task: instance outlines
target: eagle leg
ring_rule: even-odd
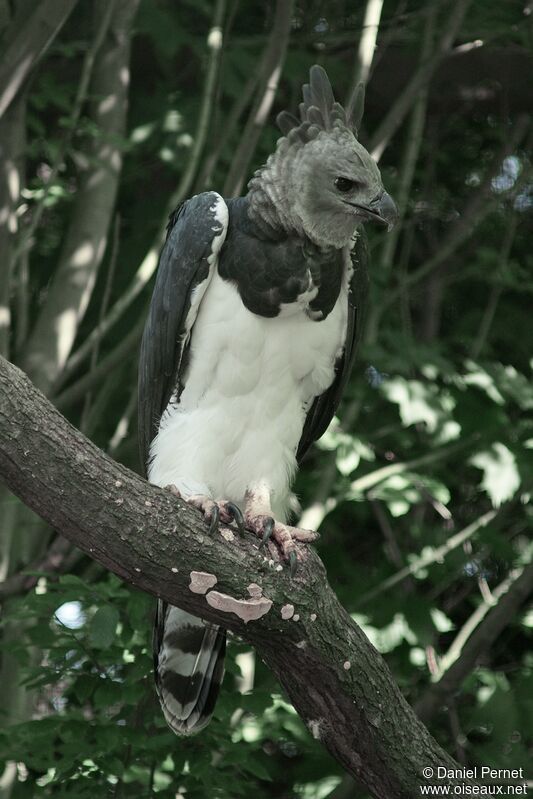
[[[266,486],[261,485],[250,489],[246,492],[244,517],[246,528],[262,538],[261,547],[271,541],[275,543],[283,558],[289,562],[291,575],[295,574],[299,557],[297,543],[309,543],[316,540],[319,536],[316,532],[291,526],[273,519],[270,503],[270,493]]]
[[[201,494],[196,495],[184,496],[175,485],[169,485],[164,488],[173,494],[202,512],[205,520],[209,525],[209,530],[210,534],[215,533],[218,529],[220,521],[224,524],[230,524],[234,523],[241,535],[243,535],[245,530],[244,518],[242,512],[238,506],[231,502],[220,500],[216,501],[209,497]]]

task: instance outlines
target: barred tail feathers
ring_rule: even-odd
[[[172,730],[179,735],[188,735],[197,733],[207,725],[212,715],[224,673],[224,662],[226,635],[225,630],[166,603],[159,600],[154,630],[154,660],[156,689],[166,721]]]

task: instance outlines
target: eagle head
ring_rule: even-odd
[[[391,229],[397,218],[397,210],[394,202],[383,186],[380,171],[371,156],[358,140],[357,135],[363,108],[363,86],[359,86],[346,110],[335,100],[327,74],[321,67],[314,65],[310,71],[310,83],[303,86],[303,101],[300,105],[300,120],[285,111],[278,115],[277,122],[284,135],[278,142],[276,149],[262,169],[258,170],[249,185],[251,195],[259,209],[262,201],[273,205],[280,224],[288,231],[304,234],[320,246],[342,247],[349,243],[361,223],[372,221]]]

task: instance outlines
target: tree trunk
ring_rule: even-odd
[[[99,52],[91,86],[93,101],[92,118],[99,132],[88,155],[89,165],[78,189],[70,223],[59,260],[46,300],[35,325],[22,360],[25,369],[39,387],[48,395],[64,366],[72,348],[79,324],[85,313],[104,254],[118,186],[122,161],[120,138],[124,135],[126,117],[129,74],[130,32],[138,0],[115,0],[116,4],[106,36]],[[95,3],[95,20],[103,12],[102,3]]]
[[[10,28],[6,36],[10,43],[4,50],[0,63],[0,117],[6,112],[33,68],[54,39],[76,4],[76,0],[41,0],[34,8],[28,5],[21,9],[22,13],[16,13],[13,22],[13,30]]]
[[[80,321],[87,306],[105,249],[106,237],[114,206],[121,166],[121,146],[118,138],[124,134],[127,103],[131,26],[139,0],[114,0],[115,4],[106,37],[99,51],[91,87],[93,102],[92,117],[100,132],[89,155],[90,164],[77,194],[73,212],[57,270],[30,339],[21,357],[37,383],[48,393],[61,370],[70,351]],[[24,524],[25,509],[7,491],[2,490],[0,504],[2,519],[1,569],[6,575],[15,573],[21,562],[33,561],[46,546],[49,533],[40,523]],[[31,695],[20,683],[17,664],[9,655],[9,638],[12,633],[20,638],[21,629],[11,630],[8,625],[2,632],[2,644],[5,652],[0,669],[1,690],[0,709],[5,724],[25,721],[31,713]],[[76,2],[72,0],[53,3],[42,1],[28,23],[38,22],[37,15],[52,6],[58,6],[48,19],[41,19],[36,34],[43,35],[56,11],[63,9],[63,20]],[[9,799],[14,774],[8,768],[0,782],[0,799]],[[96,28],[105,9],[102,1],[93,6]],[[12,104],[1,122],[5,122],[16,107]],[[0,69],[6,63],[10,50],[5,53]],[[35,44],[30,36],[29,45]],[[53,30],[59,30],[59,22]]]

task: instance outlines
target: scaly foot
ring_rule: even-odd
[[[231,502],[223,500],[216,500],[204,495],[199,495],[183,496],[175,485],[168,485],[164,488],[169,492],[202,511],[204,518],[209,524],[209,531],[211,534],[217,531],[220,523],[229,524],[235,524],[240,534],[243,535],[245,530],[244,518],[240,508],[235,504]]]
[[[224,524],[235,524],[241,536],[247,528],[261,538],[261,546],[275,544],[283,557],[289,564],[292,577],[296,573],[298,560],[298,543],[310,543],[316,540],[319,536],[316,532],[291,526],[275,520],[269,513],[261,512],[266,506],[260,507],[258,502],[247,500],[244,516],[237,504],[224,500],[215,500],[205,495],[183,496],[175,485],[166,485],[166,490],[200,510],[209,526],[209,533],[217,532],[220,521]]]
[[[261,545],[265,545],[271,540],[276,543],[283,556],[289,563],[292,577],[296,573],[298,557],[297,543],[310,543],[316,540],[319,536],[316,532],[291,526],[277,521],[271,516],[264,514],[256,514],[245,512],[245,527],[263,539]]]

